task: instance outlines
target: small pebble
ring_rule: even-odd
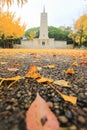
[[[64,116],[60,116],[57,118],[61,121],[59,122],[66,123],[68,122],[68,119]]]
[[[74,125],[73,125],[69,127],[69,130],[77,130],[77,127]]]
[[[47,102],[48,105],[51,109],[53,107],[53,103],[49,101],[50,102]]]
[[[85,118],[82,116],[78,116],[78,121],[81,123],[85,123]]]

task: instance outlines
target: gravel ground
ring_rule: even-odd
[[[72,65],[72,64],[75,60],[73,56],[64,55],[58,54],[47,54],[49,55],[44,54],[28,53],[25,54],[21,53],[17,53],[17,54],[13,56],[9,55],[4,55],[4,53],[0,51],[0,77],[3,78],[13,77],[18,75],[22,77],[23,77],[14,84],[9,88],[7,87],[10,83],[10,81],[4,81],[0,86],[0,130],[26,130],[26,125],[25,120],[26,112],[34,100],[36,96],[37,91],[39,91],[40,96],[43,97],[48,104],[50,108],[53,112],[57,118],[60,124],[60,127],[64,128],[66,128],[62,130],[87,130],[87,65],[81,65],[81,62],[85,60],[86,62],[87,60],[87,56],[85,56],[85,59],[78,58],[76,60],[78,64],[78,67]],[[75,105],[69,102],[64,100],[54,89],[52,89],[48,83],[39,83],[34,79],[30,78],[26,78],[24,77],[27,73],[28,72],[31,65],[33,65],[37,66],[38,72],[45,77],[51,78],[54,80],[61,80],[69,81],[70,85],[70,88],[67,88],[61,87],[52,83],[50,84],[52,85],[57,89],[64,94],[69,95],[76,96],[77,98],[77,104]],[[72,66],[74,70],[75,70],[75,74],[71,75],[69,75],[65,74],[65,71]],[[49,64],[55,64],[55,68],[45,68],[42,66],[45,66]],[[6,68],[17,68],[18,70],[14,72],[15,71],[10,71]],[[16,65],[14,64],[18,64],[18,66]]]

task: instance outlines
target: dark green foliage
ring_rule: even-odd
[[[49,26],[48,29],[48,34],[49,38],[54,38],[56,40],[67,40],[69,32],[71,31],[71,28],[69,27],[57,27]],[[31,31],[34,31],[36,33],[36,37],[34,38],[39,38],[39,35],[40,27],[36,27],[28,29],[25,33],[25,37],[28,38]]]
[[[13,44],[21,44],[21,38],[17,39],[0,39],[0,47],[5,48],[13,48]]]
[[[30,32],[34,31],[36,35],[35,38],[39,38],[39,27],[36,27],[28,29],[25,33],[25,37],[28,38],[30,34]]]

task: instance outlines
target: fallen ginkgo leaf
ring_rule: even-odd
[[[37,93],[36,99],[35,100],[31,105],[29,109],[26,114],[26,122],[27,130],[59,130],[59,122],[58,122],[56,117],[52,112],[48,106],[48,105],[44,99],[40,97],[41,96]]]
[[[41,77],[41,76],[37,71],[37,70],[36,66],[32,65],[32,67],[31,65],[29,71],[26,75],[27,78],[32,78],[36,79]]]
[[[0,85],[5,81],[14,81],[6,88],[10,88],[15,82],[16,84],[16,80],[17,82],[20,78],[21,80],[21,76],[14,76],[16,77],[6,78],[0,78],[1,82],[0,81]]]
[[[20,69],[14,68],[7,68],[8,71],[12,71],[15,72],[19,70]]]
[[[70,102],[75,105],[77,102],[77,97],[71,96],[72,95],[68,96],[66,95],[61,93],[60,91],[59,93],[64,100]]]
[[[21,79],[21,76],[14,76],[16,77],[6,78],[4,79],[9,81],[13,80],[17,80]]]
[[[73,68],[69,68],[66,70],[66,74],[71,74],[71,75],[75,73],[74,69]]]
[[[14,63],[14,66],[17,67],[20,65],[18,63]]]
[[[71,96],[68,96],[64,94],[63,94],[52,85],[50,83],[49,86],[55,90],[64,100],[70,102],[75,105],[77,102],[77,97],[73,96],[69,95]]]
[[[53,82],[53,79],[48,78],[44,77],[42,77],[36,80],[38,81],[36,82],[40,83],[49,82],[49,83]]]
[[[72,63],[72,65],[77,67],[78,65],[78,63],[76,61]]]
[[[70,87],[69,84],[69,82],[64,80],[56,80],[52,83],[62,86],[60,87]]]
[[[46,68],[52,68],[50,69],[55,68],[55,64],[51,64],[43,67]]]
[[[0,65],[4,65],[8,63],[9,62],[0,62],[2,64]]]

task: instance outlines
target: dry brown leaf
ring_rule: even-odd
[[[7,68],[8,71],[12,71],[15,72],[19,70],[20,69],[14,68]]]
[[[49,86],[53,88],[58,94],[60,94],[61,97],[66,101],[70,102],[75,105],[77,102],[77,97],[73,96],[68,96],[64,94],[63,94],[52,85],[50,83]]]
[[[71,74],[71,75],[75,73],[74,69],[73,68],[69,68],[66,70],[66,74]]]
[[[57,119],[48,106],[48,105],[44,99],[40,97],[41,96],[37,93],[36,99],[34,101],[31,105],[29,109],[26,114],[26,122],[27,130],[59,130],[59,124],[57,120]]]
[[[84,61],[79,64],[83,65],[87,66],[87,61]]]
[[[52,68],[50,69],[55,68],[55,64],[51,64],[43,67],[46,68]]]
[[[52,83],[62,86],[60,87],[70,87],[69,84],[69,82],[64,80],[57,80]]]
[[[49,82],[49,83],[53,82],[53,79],[42,77],[39,79],[37,79],[37,82],[40,83]]]
[[[27,78],[32,78],[36,79],[41,77],[41,76],[37,71],[37,70],[36,66],[32,65],[32,67],[31,65],[29,71],[26,75]]]

